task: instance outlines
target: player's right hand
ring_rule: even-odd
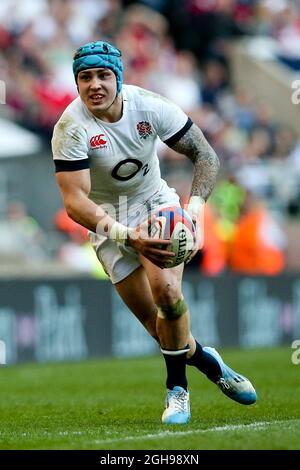
[[[149,236],[150,231],[149,228],[151,224],[155,223],[155,218],[151,218],[151,219],[141,224],[134,229],[129,232],[128,238],[128,244],[148,259],[154,264],[162,269],[164,269],[166,262],[170,260],[170,258],[176,256],[174,252],[171,252],[166,250],[169,245],[171,245],[171,241],[158,238],[154,238]]]

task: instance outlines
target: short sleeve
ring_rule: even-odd
[[[166,144],[170,146],[174,145],[187,131],[191,127],[193,123],[191,119],[182,111],[180,107],[165,98],[161,98],[160,102],[160,106],[158,114],[158,122],[157,133],[161,140]]]
[[[85,129],[79,125],[67,115],[62,117],[55,126],[52,139],[52,150],[56,171],[56,172],[65,171],[75,171],[89,168],[88,148],[87,143],[87,137]]]

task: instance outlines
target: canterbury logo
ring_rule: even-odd
[[[107,141],[103,139],[104,135],[105,134],[101,134],[91,137],[90,142],[91,147],[94,148],[98,148],[105,145],[107,142]]]

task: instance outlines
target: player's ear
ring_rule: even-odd
[[[75,78],[76,86],[78,93],[79,93],[78,77],[78,73]]]

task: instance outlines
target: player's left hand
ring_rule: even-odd
[[[201,225],[197,219],[193,218],[192,218],[196,231],[196,235],[195,239],[194,248],[190,255],[185,262],[185,264],[188,264],[200,249],[202,248],[203,244],[203,231]]]

